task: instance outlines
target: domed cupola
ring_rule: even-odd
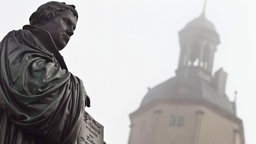
[[[211,22],[206,18],[204,14],[202,14],[197,18],[196,18],[190,22],[185,26],[188,28],[202,28],[207,29],[211,31],[216,32],[215,27],[212,22]]]
[[[176,74],[182,76],[187,76],[187,74],[200,76],[202,78],[207,79],[205,80],[210,79],[212,72],[214,59],[214,55],[216,50],[217,45],[220,43],[220,39],[218,34],[214,26],[205,16],[204,10],[203,13],[198,17],[189,22],[179,33],[180,45],[181,50],[180,51],[180,56],[178,68]]]

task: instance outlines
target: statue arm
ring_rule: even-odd
[[[47,142],[57,142],[62,141],[62,143],[69,143],[75,139],[79,131],[85,104],[85,99],[87,96],[82,81],[71,73],[61,68],[57,61],[52,57],[36,53],[26,53],[20,62],[12,65],[6,73],[8,78],[6,82],[6,87],[4,99],[4,108],[7,112],[12,122],[27,133],[33,134],[43,138]]]

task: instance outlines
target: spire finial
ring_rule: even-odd
[[[204,0],[204,3],[202,12],[201,16],[205,17],[205,12],[206,8],[207,0]]]

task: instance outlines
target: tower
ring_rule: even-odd
[[[204,11],[200,16],[191,21],[179,32],[180,44],[180,54],[178,66],[175,76],[167,80],[148,90],[141,103],[140,107],[134,112],[130,114],[130,118],[131,122],[129,140],[128,144],[244,144],[244,137],[242,120],[236,116],[236,112],[235,103],[229,100],[225,92],[227,73],[221,68],[216,72],[212,74],[215,53],[220,42],[219,36],[214,26],[205,16]]]

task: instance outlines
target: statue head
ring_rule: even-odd
[[[78,19],[78,14],[76,10],[74,5],[69,5],[64,2],[51,1],[42,5],[31,15],[29,19],[30,23],[30,25],[41,25],[56,17],[61,15],[64,11],[70,10],[77,19]]]
[[[30,19],[30,24],[39,27],[44,30],[48,32],[51,36],[58,49],[58,50],[62,50],[67,44],[68,43],[70,38],[73,34],[74,30],[75,30],[78,17],[78,14],[76,10],[74,5],[67,5],[66,3],[62,2],[51,1],[46,3],[42,5],[30,16],[29,21]]]

